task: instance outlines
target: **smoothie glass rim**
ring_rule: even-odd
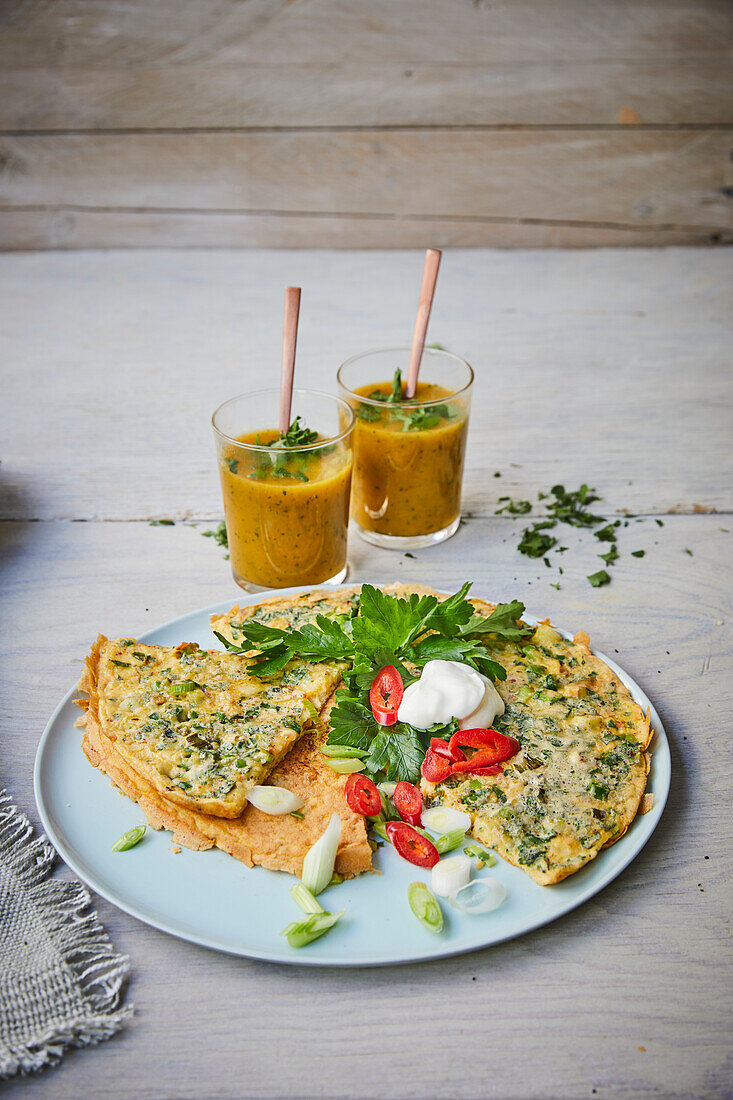
[[[475,379],[474,370],[467,360],[456,354],[443,349],[424,347],[423,360],[428,356],[433,355],[453,360],[456,364],[466,368],[468,372],[468,381],[459,389],[451,391],[448,395],[430,398],[425,400],[407,399],[388,403],[391,408],[406,406],[413,409],[444,403],[465,394],[470,390]],[[341,390],[351,395],[359,402],[384,409],[386,403],[358,393],[345,384],[342,378],[342,372],[360,359],[365,359],[370,356],[388,353],[411,353],[411,347],[407,345],[374,348],[353,355],[339,365],[336,377]]]
[[[292,390],[294,400],[299,396],[324,398],[338,406],[348,415],[348,422],[344,428],[336,434],[327,436],[312,443],[285,449],[291,452],[314,451],[327,446],[331,446],[346,439],[353,430],[355,419],[352,407],[342,397],[319,390],[296,388]],[[280,391],[278,387],[266,387],[261,389],[243,392],[233,396],[220,403],[211,415],[211,423],[215,436],[232,445],[248,451],[272,455],[272,445],[245,442],[224,432],[216,423],[217,417],[227,406],[244,398],[256,398],[267,394],[279,398]],[[277,408],[276,401],[272,408]],[[260,429],[261,431],[274,429]]]

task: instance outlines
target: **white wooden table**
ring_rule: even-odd
[[[127,1031],[96,1049],[71,1053],[59,1068],[7,1087],[6,1096],[148,1100],[253,1097],[723,1098],[733,1095],[731,1051],[731,557],[731,483],[730,251],[671,250],[595,252],[454,252],[445,255],[430,337],[467,357],[478,370],[465,493],[466,522],[452,542],[410,558],[351,543],[352,578],[378,581],[408,577],[451,589],[467,578],[492,599],[522,598],[531,612],[591,633],[652,695],[669,732],[675,769],[668,808],[652,840],[627,872],[589,903],[541,931],[483,952],[427,965],[368,971],[318,972],[225,957],[169,938],[99,900],[98,910],[117,946],[132,957],[135,1016]],[[2,558],[4,630],[0,776],[34,820],[31,766],[40,734],[59,697],[73,683],[94,634],[130,635],[198,606],[238,596],[221,550],[201,535],[221,513],[208,417],[219,400],[277,376],[283,287],[302,284],[299,383],[332,389],[337,363],[359,349],[409,340],[422,261],[419,253],[232,252],[178,251],[7,255],[0,257],[0,336],[3,348]],[[516,553],[523,520],[493,515],[501,494],[531,498],[558,481],[596,486],[609,516],[625,508],[641,518],[621,528],[612,585],[594,591],[585,576],[599,567],[597,541],[568,533],[563,575]],[[155,517],[173,518],[176,526],[149,526]]]

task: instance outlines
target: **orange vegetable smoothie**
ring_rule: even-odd
[[[457,400],[451,402],[452,391],[435,384],[419,381],[414,400],[418,403],[433,402],[437,404],[412,406],[404,400],[397,404],[373,403],[377,394],[389,396],[393,389],[393,382],[383,382],[354,389],[355,396],[372,398],[372,403],[358,403],[354,409],[356,419],[354,431],[354,475],[351,505],[351,517],[364,529],[392,536],[414,536],[440,531],[455,521],[460,513],[461,488],[468,420],[467,404]]]
[[[262,448],[278,438],[278,433],[272,430],[238,436],[239,441],[252,447],[259,445],[261,449],[254,450],[228,445],[221,450],[219,464],[231,561],[235,577],[264,587],[281,587],[316,584],[336,576],[346,563],[347,532],[352,463],[350,447],[318,440],[313,448]]]

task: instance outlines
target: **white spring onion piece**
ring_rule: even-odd
[[[341,835],[342,825],[339,815],[334,813],[324,833],[309,850],[304,859],[301,879],[304,885],[316,896],[323,891],[329,884],[333,876],[336,856]]]
[[[387,797],[390,798],[393,796],[395,789],[397,785],[396,782],[384,781],[377,784],[378,789]]]
[[[422,811],[422,825],[433,832],[446,833],[461,829],[465,834],[471,827],[471,819],[469,814],[443,805],[439,805]]]
[[[453,891],[449,896],[450,905],[468,915],[476,915],[489,912],[499,907],[508,895],[503,885],[493,878],[481,878],[473,881]]]
[[[456,855],[440,860],[432,869],[432,888],[434,893],[442,897],[451,897],[469,882],[471,874],[471,861],[469,857],[462,855]]]
[[[305,804],[304,799],[287,789],[276,786],[261,785],[254,787],[247,792],[247,800],[259,810],[269,815],[280,815],[300,810]]]

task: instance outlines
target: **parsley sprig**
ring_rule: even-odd
[[[276,438],[268,443],[263,443],[258,437],[256,441],[259,446],[267,447],[272,452],[272,457],[263,455],[259,463],[250,476],[260,481],[267,475],[282,478],[293,478],[306,482],[310,481],[305,470],[317,454],[306,452],[301,450],[318,441],[319,436],[317,431],[312,431],[302,424],[300,416],[296,416],[284,434],[279,431]],[[326,448],[319,450],[318,455],[326,454]]]
[[[411,409],[409,405],[417,399],[403,397],[402,373],[399,367],[394,373],[391,391],[385,394],[379,390],[374,390],[368,395],[371,400],[390,405],[398,404],[402,407],[392,410],[392,416],[402,423],[403,430],[425,430],[438,426],[443,419],[453,419],[457,413],[449,405],[442,403],[425,407],[419,406]],[[362,404],[357,412],[362,419],[372,422],[379,419],[380,415],[378,411]]]
[[[295,448],[307,446],[317,441],[318,437],[318,432],[309,429],[301,424],[301,416],[296,416],[284,434],[278,432],[278,439],[269,445],[274,447],[279,445],[286,448]]]
[[[350,614],[329,618],[321,614],[298,630],[282,630],[251,621],[237,625],[243,640],[238,646],[216,633],[218,639],[231,652],[246,653],[254,651],[260,655],[251,670],[260,677],[276,674],[295,656],[316,661],[333,660],[345,662],[344,685],[336,692],[336,704],[329,717],[329,743],[348,746],[360,751],[370,774],[384,773],[388,780],[416,780],[431,735],[452,732],[452,726],[428,731],[417,730],[402,721],[385,728],[374,722],[369,703],[369,690],[378,670],[390,664],[398,669],[406,686],[415,680],[428,660],[441,659],[462,661],[496,681],[507,679],[504,667],[491,658],[487,645],[494,635],[517,641],[524,639],[529,629],[517,623],[525,607],[518,601],[500,605],[488,616],[477,615],[472,603],[466,598],[471,585],[466,582],[458,592],[441,602],[435,596],[412,594],[406,598],[391,596],[368,584],[362,586],[359,602]]]

